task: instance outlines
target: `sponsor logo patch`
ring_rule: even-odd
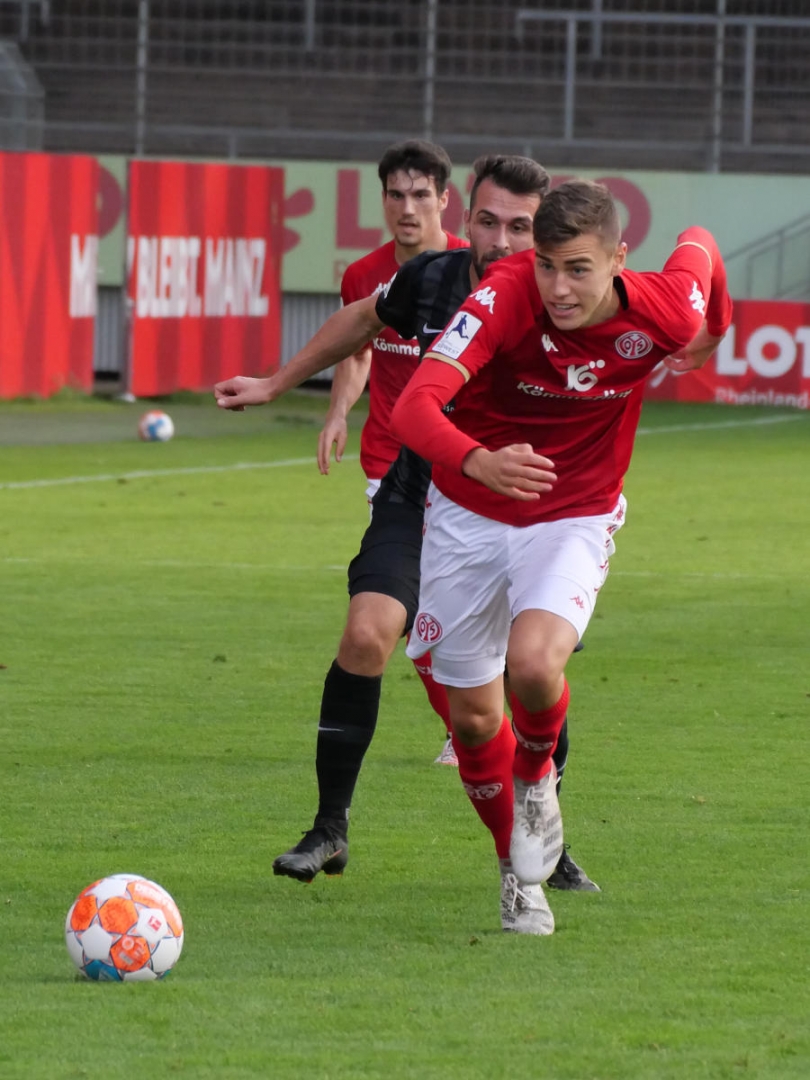
[[[463,353],[482,325],[482,321],[474,316],[466,312],[460,312],[441,337],[431,347],[431,352],[435,352],[456,360]]]
[[[594,387],[598,381],[596,370],[605,369],[605,360],[598,359],[581,365],[569,364],[567,370],[568,379],[566,389],[584,392]]]

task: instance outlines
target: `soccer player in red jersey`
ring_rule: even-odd
[[[344,305],[379,294],[404,263],[426,250],[439,251],[468,246],[468,241],[444,231],[441,218],[448,202],[447,182],[451,172],[451,160],[440,146],[419,140],[411,140],[390,146],[379,161],[378,174],[381,182],[384,219],[393,239],[347,267],[341,283],[341,300]],[[360,462],[368,481],[367,496],[370,502],[384,475],[399,453],[400,445],[389,433],[389,418],[394,404],[421,359],[418,340],[404,339],[391,328],[384,325],[364,350],[340,363],[335,369],[329,407],[319,440],[318,460],[321,471],[328,474],[332,446],[339,461],[347,442],[347,415],[369,381],[369,412],[361,433]]]
[[[377,295],[396,273],[401,265],[425,251],[442,251],[468,246],[468,241],[454,236],[442,229],[442,214],[448,204],[447,184],[452,168],[448,154],[438,145],[420,140],[410,140],[391,145],[379,161],[378,174],[382,187],[383,213],[393,239],[347,267],[340,286],[343,305]],[[399,453],[400,445],[388,431],[392,407],[420,361],[420,346],[416,338],[404,339],[392,328],[383,325],[364,349],[341,362],[335,369],[329,408],[318,442],[318,464],[322,474],[328,474],[333,445],[339,462],[347,441],[347,415],[369,382],[369,406],[360,441],[360,462],[367,479],[366,496],[370,505],[383,477]],[[444,724],[446,741],[436,763],[457,765],[450,736],[449,711],[445,689],[433,681],[429,657],[413,663],[433,708]],[[369,612],[359,612],[358,616],[368,621]]]
[[[318,872],[341,873],[348,860],[348,814],[363,758],[376,728],[382,673],[401,635],[412,625],[418,607],[419,571],[425,499],[430,482],[430,465],[403,446],[374,499],[374,512],[360,549],[349,568],[350,611],[337,656],[325,680],[317,745],[318,809],[313,826],[295,846],[275,859],[273,872],[310,882]],[[219,406],[236,409],[268,403],[357,348],[387,325],[407,336],[415,333],[424,353],[480,281],[489,265],[513,253],[533,248],[532,218],[550,184],[547,172],[535,162],[518,156],[490,155],[477,160],[466,225],[471,247],[442,252],[425,252],[404,264],[384,291],[339,309],[285,368],[267,379],[236,377],[214,387]],[[465,790],[482,821],[496,837],[497,852],[508,854],[513,802],[512,789],[495,789],[482,783],[476,754],[461,748],[460,774]],[[520,890],[504,859],[502,870],[502,921],[504,929],[535,934],[537,920],[545,921],[548,907],[539,910],[530,896]],[[548,885],[575,891],[598,891],[598,887],[564,850]],[[377,619],[375,635],[366,634],[361,667],[356,666],[354,638],[369,622],[357,618],[372,595]],[[505,761],[514,755],[515,743],[509,722],[504,718],[498,745]],[[561,779],[568,753],[567,725],[563,725],[553,756]]]
[[[592,614],[625,513],[622,482],[629,465],[646,377],[660,361],[678,370],[701,366],[716,348],[730,324],[731,312],[723,262],[711,233],[700,227],[687,228],[659,274],[627,271],[617,209],[606,187],[586,181],[570,181],[553,190],[542,202],[533,221],[534,249],[496,262],[432,346],[392,412],[391,431],[434,466],[425,517],[419,607],[407,653],[414,659],[430,648],[436,679],[447,687],[456,742],[474,754],[483,792],[514,789],[513,823],[506,853],[502,830],[491,826],[503,873],[505,863],[537,913],[533,933],[553,933],[554,920],[542,890],[562,851],[563,834],[551,755],[570,700],[564,669]],[[501,752],[504,662],[507,654],[516,751],[511,761]],[[452,419],[441,410],[454,400]]]

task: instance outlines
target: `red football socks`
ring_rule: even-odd
[[[432,673],[431,657],[429,652],[413,661],[414,667],[425,688],[430,703],[433,709],[443,722],[448,736],[452,735],[449,711],[449,705],[445,687],[434,680]]]
[[[565,719],[570,697],[569,687],[566,680],[560,700],[552,708],[530,713],[513,695],[509,696],[517,745],[514,762],[514,775],[528,784],[535,783],[545,775],[552,766],[551,756]]]
[[[513,794],[512,771],[515,754],[515,739],[509,719],[505,715],[501,727],[497,734],[487,742],[475,747],[466,747],[455,737],[454,744],[459,763],[459,773],[465,790],[475,810],[483,823],[492,834],[498,858],[508,858],[513,819]]]

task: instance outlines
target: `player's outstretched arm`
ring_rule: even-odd
[[[240,376],[217,383],[213,390],[219,407],[241,411],[245,406],[266,404],[275,400],[313,376],[361,350],[366,344],[383,326],[376,313],[374,296],[354,302],[340,309],[331,316],[304,347],[277,373],[267,378],[257,379]]]
[[[333,445],[335,450],[335,462],[341,462],[348,436],[347,418],[350,411],[361,395],[367,383],[372,359],[370,346],[364,350],[344,360],[335,368],[330,397],[330,406],[326,416],[324,426],[319,435],[317,461],[321,474],[328,475]]]

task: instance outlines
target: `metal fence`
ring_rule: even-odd
[[[521,0],[163,0],[0,0],[0,38],[16,44],[45,91],[40,143],[45,149],[239,157],[376,158],[389,141],[420,134],[442,142],[459,161],[493,149],[523,152],[562,165],[783,172],[810,172],[810,4],[803,0]],[[0,143],[6,144],[6,127],[0,114]]]

